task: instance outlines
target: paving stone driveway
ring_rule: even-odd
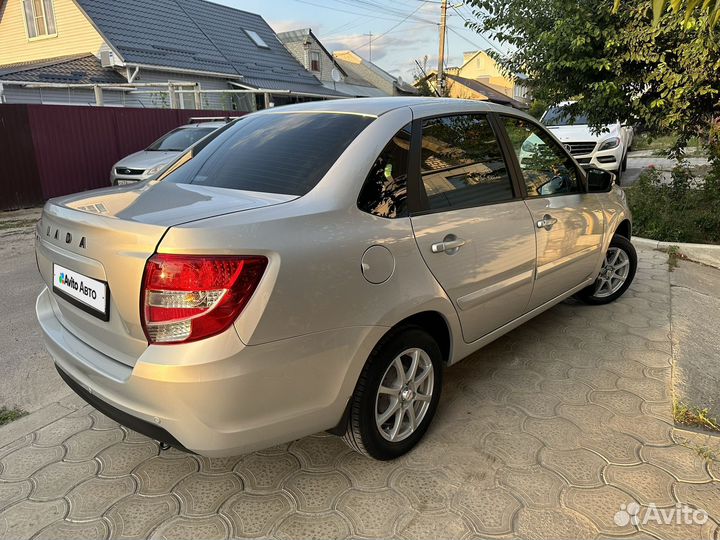
[[[393,462],[375,463],[352,452],[333,436],[317,435],[255,454],[215,461],[171,450],[160,452],[156,443],[118,426],[87,406],[63,412],[62,417],[11,442],[7,425],[0,435],[0,538],[90,538],[367,537],[439,538],[516,536],[526,538],[599,538],[608,535],[647,537],[720,539],[720,465],[700,455],[696,436],[673,429],[671,422],[669,286],[666,255],[644,250],[634,287],[617,303],[602,308],[569,303],[560,305],[449,370],[438,415],[424,442],[410,455]],[[615,513],[634,501],[644,506],[674,507],[678,502],[707,511],[711,518],[703,525],[616,524]]]

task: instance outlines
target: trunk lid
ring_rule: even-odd
[[[53,294],[55,312],[62,324],[75,336],[104,354],[131,367],[148,345],[141,326],[140,313],[140,294],[145,263],[170,227],[211,217],[288,202],[298,197],[162,182],[154,185],[150,184],[103,189],[51,200],[46,205],[37,227],[36,251],[40,273]],[[108,321],[103,320],[57,294],[53,288],[56,278],[54,271],[55,264],[79,274],[108,284]]]

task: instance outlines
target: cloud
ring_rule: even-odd
[[[311,28],[316,34],[321,31],[322,25],[315,21],[315,22],[303,20],[290,20],[268,21],[268,23],[273,30],[277,33],[307,28]]]
[[[373,36],[372,47],[372,62],[379,61],[389,55],[395,56],[410,51],[414,54],[425,49],[428,43],[427,32],[399,32],[395,34]],[[368,35],[359,34],[332,37],[322,41],[329,51],[346,50],[353,50],[363,58],[368,59],[370,48]]]

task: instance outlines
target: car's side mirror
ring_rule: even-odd
[[[610,192],[615,181],[615,175],[608,171],[597,168],[588,168],[587,172],[588,192]]]

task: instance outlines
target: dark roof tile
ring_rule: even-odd
[[[98,58],[93,55],[77,55],[63,58],[58,58],[19,65],[0,67],[0,80],[24,82],[39,82],[73,84],[119,84],[128,82],[113,69],[103,68]]]
[[[314,87],[314,91],[322,93],[327,89],[290,54],[261,16],[204,0],[157,0],[150,2],[143,0],[76,0],[102,33],[127,63],[219,73],[249,81],[255,78],[272,78],[288,87],[295,84],[305,87]],[[265,48],[256,46],[244,30],[255,31],[269,47]]]

